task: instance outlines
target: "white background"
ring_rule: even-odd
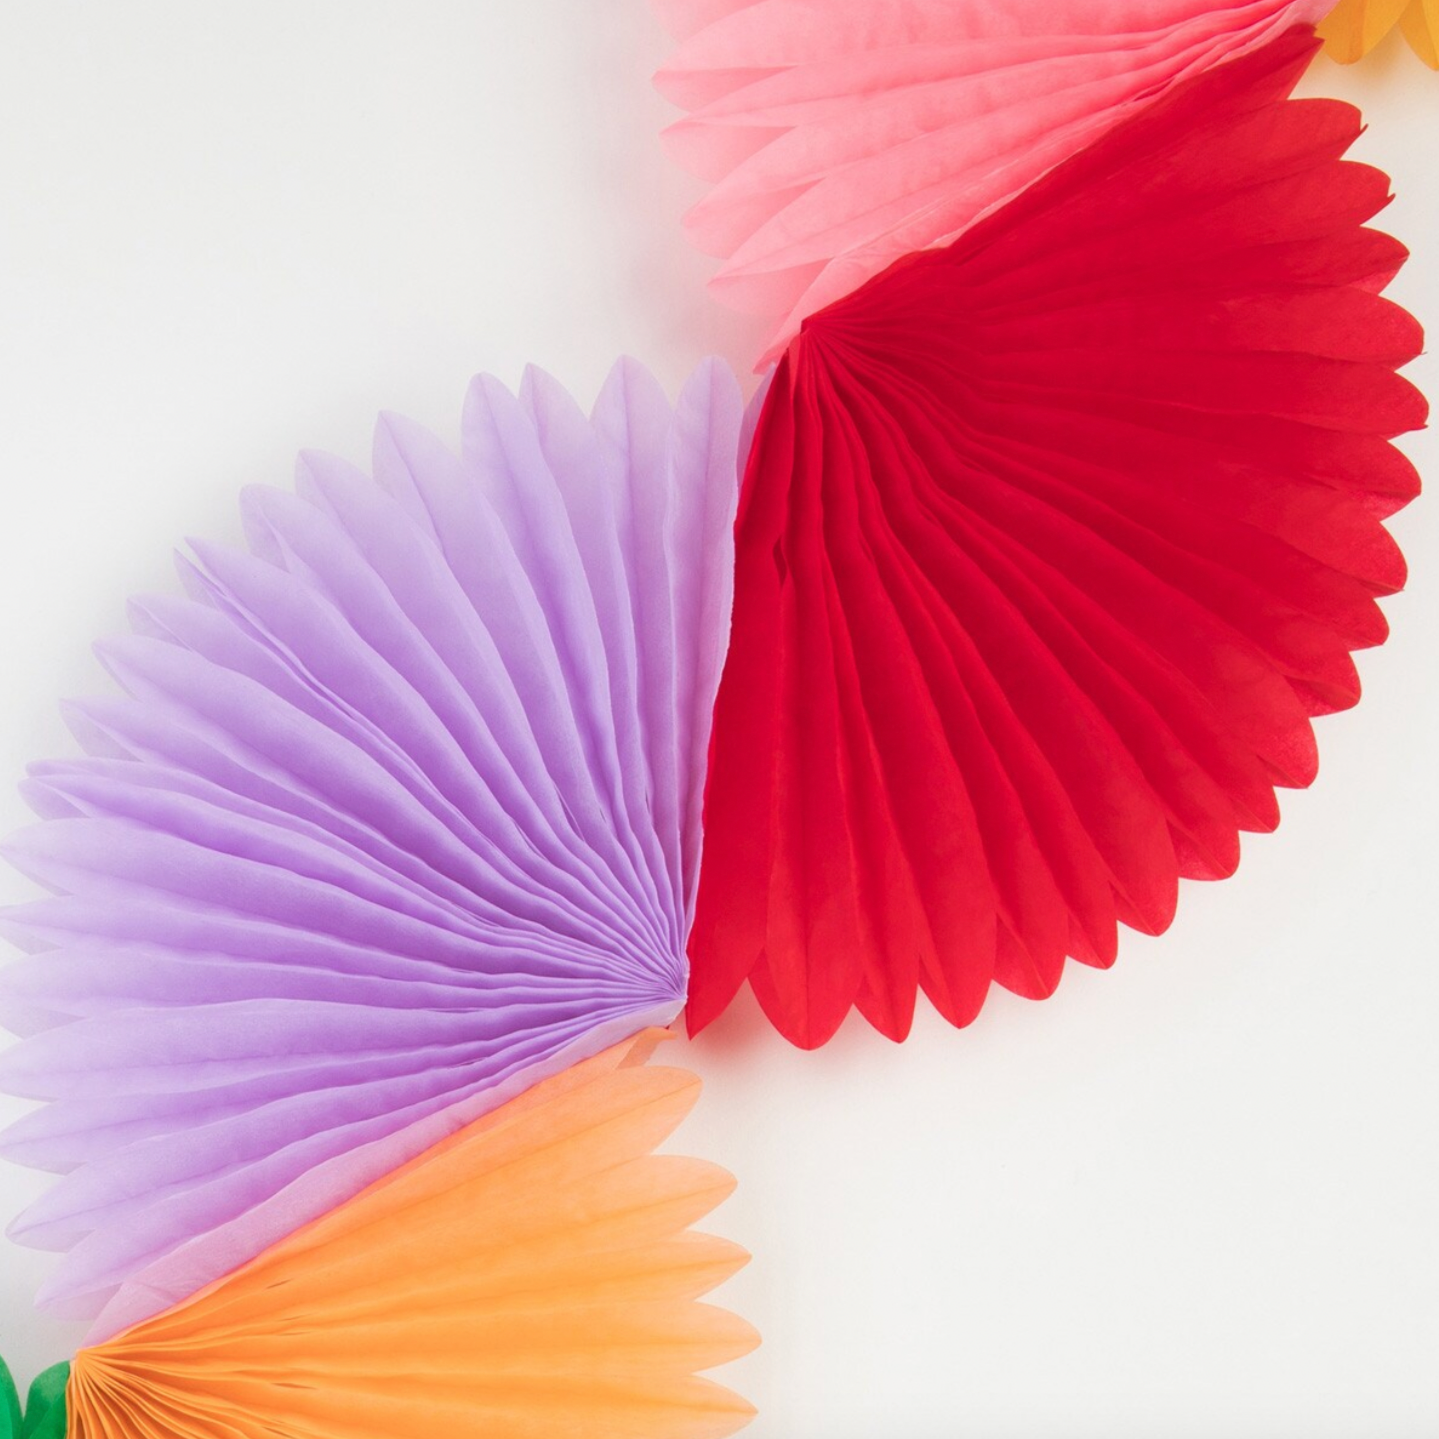
[[[761,1408],[753,1439],[1077,1439],[1405,1438],[1439,1433],[1438,947],[1434,935],[1439,689],[1439,523],[1430,499],[1394,521],[1415,573],[1410,591],[1388,604],[1393,641],[1359,660],[1367,695],[1358,711],[1320,722],[1323,773],[1311,792],[1286,796],[1280,833],[1248,842],[1240,876],[1220,886],[1187,885],[1176,928],[1158,941],[1131,936],[1113,973],[1072,969],[1054,1000],[1035,1006],[999,993],[965,1033],[924,1016],[901,1048],[853,1024],[818,1055],[789,1051],[743,1004],[698,1043],[670,1049],[704,1073],[707,1093],[680,1146],[728,1165],[742,1187],[711,1223],[757,1256],[722,1295],[764,1330],[765,1347],[728,1374]],[[551,368],[587,402],[620,350],[644,357],[671,387],[710,348],[745,362],[754,334],[703,297],[706,263],[686,250],[677,219],[698,188],[665,161],[655,135],[671,114],[647,83],[667,47],[643,0],[473,0],[425,3],[0,1],[0,830],[26,818],[8,790],[28,759],[68,749],[54,701],[103,684],[87,644],[122,625],[126,594],[169,584],[168,547],[186,533],[233,536],[235,490],[247,480],[284,481],[302,445],[364,459],[374,411],[397,408],[453,438],[466,377],[485,368],[513,384],[527,359]],[[1371,124],[1358,152],[1392,172],[1399,197],[1384,220],[1416,255],[1390,293],[1439,325],[1439,80],[1393,42],[1356,72],[1321,62],[1304,88],[1359,100]],[[6,1244],[0,1250],[0,1348],[24,1378],[72,1349],[76,1330],[33,1317],[28,1300],[50,1260]],[[0,1205],[7,1218],[42,1187],[40,1177],[4,1169]],[[1437,449],[1427,435],[1405,443],[1435,480]],[[1412,377],[1439,392],[1428,358]]]

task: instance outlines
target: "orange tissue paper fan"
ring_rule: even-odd
[[[1328,55],[1340,63],[1354,63],[1366,55],[1398,26],[1414,53],[1431,69],[1439,69],[1439,0],[1341,0],[1317,27]]]
[[[702,1161],[653,1153],[693,1105],[700,1081],[682,1069],[643,1066],[660,1032],[650,1031],[555,1076],[472,1124],[185,1302],[75,1356],[67,1393],[70,1439],[221,1439],[265,1435],[299,1439],[399,1439],[482,1433],[492,1439],[647,1439],[718,1439],[739,1429],[754,1412],[745,1402],[696,1372],[739,1357],[758,1341],[747,1323],[697,1300],[746,1261],[743,1250],[688,1228],[731,1191],[727,1173]]]

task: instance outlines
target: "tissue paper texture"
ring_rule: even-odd
[[[685,940],[697,881],[703,766],[729,615],[740,391],[727,369],[703,366],[672,409],[646,371],[621,363],[588,420],[552,379],[532,372],[517,399],[487,377],[469,391],[459,457],[409,422],[384,420],[376,435],[374,480],[325,455],[302,460],[297,495],[256,488],[243,501],[250,553],[198,542],[181,568],[189,596],[137,600],[133,633],[100,651],[129,696],[77,704],[73,720],[91,757],[36,766],[27,793],[45,820],[9,843],[9,858],[55,893],[8,915],[8,929],[36,954],[3,974],[4,1014],[29,1037],[0,1059],[6,1089],[52,1102],[8,1131],[8,1156],[65,1176],[12,1229],[20,1241],[68,1252],[41,1302],[87,1318],[112,1302],[102,1333],[175,1303],[530,1083],[680,1010],[686,986]]]
[[[662,93],[689,112],[665,137],[676,158],[713,186],[687,217],[686,229],[699,249],[724,261],[712,285],[717,296],[738,308],[779,319],[766,362],[777,357],[804,317],[842,298],[905,254],[949,243],[977,220],[1179,82],[1324,14],[1333,0],[1063,0],[656,0],[681,46],[656,78]]]
[[[731,1243],[688,1230],[732,1190],[727,1173],[699,1160],[651,1153],[692,1107],[700,1081],[685,1070],[642,1067],[651,1035],[552,1078],[451,1137],[189,1301],[77,1356],[71,1381],[72,1439],[224,1439],[263,1434],[295,1439],[413,1439],[482,1434],[488,1439],[539,1439],[569,1433],[589,1439],[710,1439],[735,1432],[753,1412],[738,1396],[695,1373],[744,1354],[758,1341],[750,1327],[729,1313],[696,1301],[748,1258]]]
[[[1341,63],[1352,63],[1360,59],[1384,39],[1397,24],[1413,50],[1430,68],[1439,69],[1439,0],[1342,0],[1318,26],[1318,32],[1325,41],[1326,54]]]
[[[0,1358],[0,1439],[66,1439],[68,1432],[65,1393],[70,1367],[67,1362],[52,1366],[37,1377],[31,1385],[23,1407],[8,1365]]]
[[[1405,258],[1400,244],[1363,226],[1388,200],[1386,176],[1339,158],[1360,130],[1350,105],[1284,99],[1317,44],[1304,29],[1175,90],[949,246],[911,257],[809,321],[778,367],[760,418],[740,502],[734,635],[718,703],[707,797],[706,858],[692,943],[691,1028],[710,1023],[747,977],[776,1027],[801,1046],[824,1043],[853,1006],[894,1039],[908,1032],[918,986],[954,1024],[972,1020],[993,980],[1033,998],[1052,992],[1067,954],[1100,966],[1114,961],[1118,922],[1155,933],[1171,922],[1179,877],[1223,877],[1238,863],[1240,830],[1268,831],[1279,820],[1274,786],[1307,786],[1317,766],[1310,717],[1354,704],[1360,692],[1350,650],[1382,642],[1387,627],[1375,599],[1403,584],[1404,562],[1380,521],[1417,492],[1417,475],[1387,438],[1424,423],[1423,398],[1393,371],[1421,349],[1418,324],[1377,293]]]

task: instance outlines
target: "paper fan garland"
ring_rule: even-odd
[[[655,81],[665,95],[691,113],[666,132],[671,151],[713,188],[687,216],[686,229],[699,249],[724,261],[711,285],[718,297],[740,309],[779,319],[766,361],[776,358],[805,317],[840,299],[908,253],[943,245],[1169,87],[1324,14],[1333,0],[1246,0],[1221,6],[1194,0],[1026,0],[970,5],[931,0],[655,0],[681,45]]]
[[[1113,962],[1118,921],[1155,933],[1173,916],[1178,878],[1228,875],[1238,860],[1238,832],[1275,826],[1275,785],[1306,786],[1316,771],[1310,717],[1354,704],[1360,689],[1349,653],[1386,637],[1376,598],[1403,584],[1404,562],[1379,521],[1418,491],[1415,472],[1387,438],[1424,423],[1423,398],[1393,371],[1420,351],[1418,324],[1377,293],[1405,258],[1398,243],[1362,226],[1388,200],[1385,176],[1339,158],[1360,130],[1357,111],[1336,101],[1284,99],[1316,47],[1310,32],[1298,32],[1175,90],[947,248],[914,256],[809,321],[780,364],[762,411],[741,497],[733,642],[718,701],[706,810],[707,847],[691,954],[690,1028],[710,1023],[747,977],[773,1023],[797,1045],[823,1044],[853,1007],[894,1039],[908,1032],[918,987],[956,1025],[973,1019],[992,981],[1034,998],[1052,992],[1067,954],[1099,966]]]
[[[1163,930],[1183,878],[1230,874],[1241,834],[1277,824],[1276,787],[1309,784],[1316,765],[1311,718],[1358,700],[1352,652],[1386,637],[1377,599],[1402,585],[1405,564],[1382,524],[1419,486],[1391,438],[1424,422],[1424,401],[1396,372],[1422,344],[1415,320],[1380,296],[1405,251],[1364,224],[1387,202],[1387,178],[1341,158],[1360,128],[1351,106],[1289,99],[1328,0],[1017,0],[968,8],[948,0],[656,0],[683,44],[660,82],[689,112],[671,143],[715,187],[691,217],[728,299],[780,317],[774,372],[745,420],[734,377],[708,363],[671,407],[647,371],[623,361],[587,418],[553,379],[531,371],[518,397],[484,377],[469,392],[460,455],[404,420],[381,423],[372,478],[323,455],[303,460],[296,494],[246,493],[246,554],[197,542],[180,566],[188,597],[136,601],[133,634],[101,649],[127,696],[71,708],[86,758],[36,765],[25,789],[42,822],[9,843],[10,859],[51,892],[3,921],[30,956],[0,976],[0,1018],[26,1038],[0,1060],[4,1088],[48,1103],[4,1136],[9,1156],[63,1176],[12,1232],[66,1255],[41,1302],[95,1320],[87,1347],[20,1396],[0,1363],[0,1439],[386,1439],[477,1431],[498,1439],[722,1439],[754,1411],[703,1373],[758,1342],[747,1323],[699,1301],[748,1256],[691,1228],[731,1190],[723,1170],[656,1151],[695,1100],[695,1076],[644,1062],[682,1008],[699,1031],[749,982],[773,1024],[796,1045],[823,1045],[853,1009],[899,1040],[922,991],[953,1024],[972,1020],[993,982],[1034,998],[1053,991],[1067,957],[1111,964],[1120,924]],[[1320,33],[1358,53],[1398,20],[1434,65],[1433,3],[1343,3]]]
[[[752,1328],[729,1313],[695,1302],[748,1259],[735,1245],[687,1229],[728,1194],[734,1183],[724,1171],[701,1161],[652,1153],[695,1102],[700,1081],[686,1070],[642,1067],[655,1036],[642,1036],[546,1081],[435,1147],[188,1302],[76,1357],[70,1389],[73,1439],[224,1439],[259,1433],[297,1439],[425,1439],[444,1434],[484,1434],[489,1439],[533,1439],[565,1433],[603,1439],[717,1439],[738,1429],[754,1411],[731,1392],[695,1374],[748,1352],[757,1341]]]
[[[673,411],[649,374],[628,361],[616,368],[588,421],[552,379],[531,372],[518,398],[482,377],[467,398],[460,457],[413,425],[390,419],[377,432],[374,481],[323,455],[302,462],[298,496],[253,489],[244,500],[250,554],[200,543],[181,568],[191,598],[138,601],[134,635],[101,648],[130,697],[76,705],[75,726],[92,757],[37,766],[27,792],[45,820],[10,843],[10,858],[56,894],[10,913],[7,928],[38,953],[3,976],[7,1020],[32,1035],[0,1059],[6,1089],[52,1102],[7,1132],[9,1157],[65,1176],[11,1230],[21,1241],[69,1252],[41,1300],[63,1314],[94,1315],[108,1300],[110,1329],[177,1302],[497,1103],[642,1027],[674,1018],[686,995],[684,946],[697,878],[702,771],[729,613],[740,396],[732,374],[713,363],[696,372]]]
[[[1332,59],[1344,64],[1354,63],[1367,54],[1397,26],[1414,52],[1430,69],[1439,69],[1439,0],[1341,0],[1318,26],[1318,33],[1325,42],[1325,51]]]

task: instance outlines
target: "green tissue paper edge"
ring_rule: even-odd
[[[69,1362],[62,1362],[51,1367],[38,1376],[31,1385],[23,1411],[11,1371],[4,1360],[0,1358],[0,1439],[65,1439],[67,1428],[65,1393],[70,1370]]]

